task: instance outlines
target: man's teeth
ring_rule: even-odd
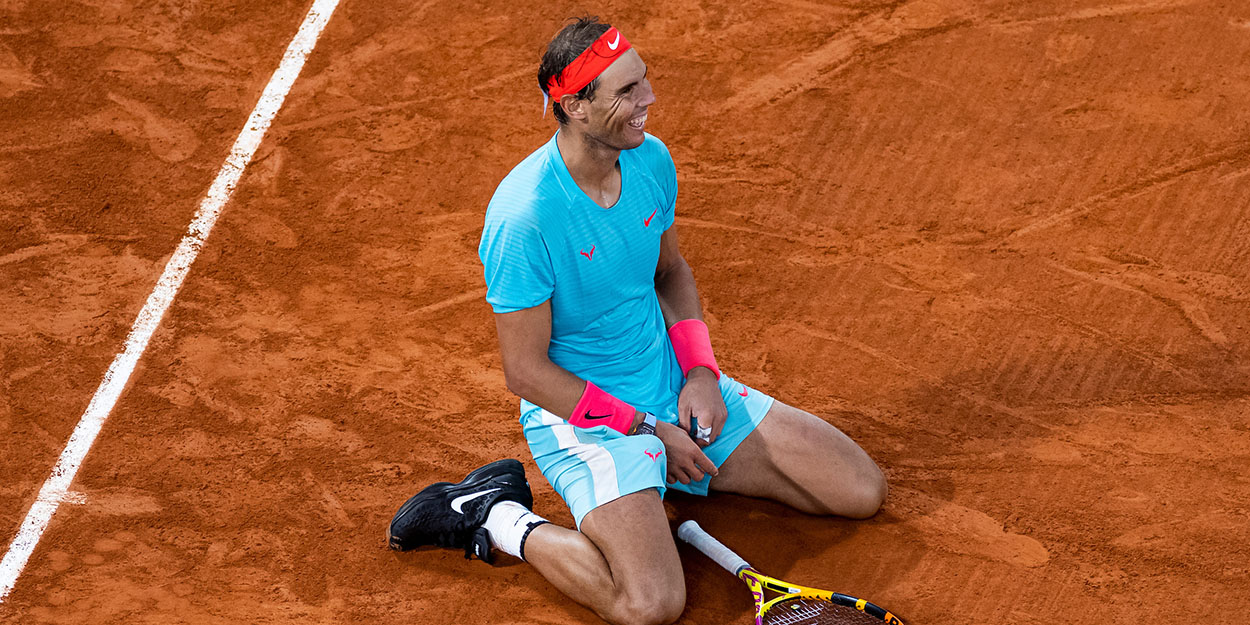
[[[647,119],[647,115],[643,115],[628,122],[628,125],[636,129],[642,129],[644,126]]]

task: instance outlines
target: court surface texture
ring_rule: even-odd
[[[1250,4],[1213,0],[792,0],[678,3],[610,0],[590,9],[623,30],[647,62],[657,97],[647,127],[672,150],[680,186],[675,228],[698,281],[720,365],[737,379],[823,417],[856,439],[885,469],[892,488],[882,512],[868,521],[815,518],[747,497],[668,498],[671,519],[692,518],[769,574],[874,600],[913,623],[1047,625],[1221,622],[1250,608],[1250,97]],[[505,456],[524,460],[541,514],[568,527],[572,517],[532,464],[503,377],[476,249],[486,204],[500,178],[555,131],[533,77],[546,41],[586,4],[527,0],[455,3],[341,0],[0,612],[0,623],[594,623],[598,620],[514,559],[492,568],[452,550],[389,552],[382,532],[398,505],[419,488]],[[0,549],[16,534],[309,9],[311,0],[168,2],[7,0],[0,9]],[[682,545],[689,600],[682,624],[748,623],[751,604],[737,581]]]

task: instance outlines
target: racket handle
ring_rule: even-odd
[[[680,539],[692,545],[728,571],[737,576],[741,570],[751,567],[746,561],[705,531],[694,520],[687,520],[679,526],[677,534]]]

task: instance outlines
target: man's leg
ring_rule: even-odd
[[[870,457],[852,440],[836,428],[812,414],[775,401],[764,418],[720,467],[718,476],[710,481],[710,489],[772,499],[811,514],[830,514],[854,518],[867,518],[876,513],[886,496],[887,486],[883,474]]]
[[[596,508],[584,516],[580,532],[552,524],[537,526],[525,542],[525,559],[560,591],[599,614],[607,622],[622,625],[659,625],[673,622],[680,616],[685,604],[685,586],[679,558],[660,496],[656,490],[650,489],[626,495]]]
[[[393,518],[386,534],[390,548],[403,551],[430,545],[465,549],[466,553],[488,561],[492,559],[491,545],[512,555],[521,555],[562,592],[592,609],[610,623],[622,625],[659,625],[674,622],[681,614],[685,601],[684,577],[659,492],[663,484],[663,462],[642,452],[662,443],[653,436],[619,437],[609,444],[621,454],[616,462],[603,447],[579,445],[579,455],[565,457],[564,473],[582,471],[584,477],[565,489],[577,503],[573,513],[581,518],[581,532],[552,525],[529,511],[534,501],[521,463],[511,459],[496,461],[472,471],[459,483],[439,482],[428,486],[405,502]],[[616,493],[621,489],[615,470],[639,472],[639,467],[652,474],[635,475],[624,496]],[[599,467],[603,482],[596,484],[591,464]],[[588,509],[595,501],[590,492],[607,502]]]

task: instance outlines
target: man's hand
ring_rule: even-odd
[[[692,440],[687,432],[676,426],[666,422],[658,422],[655,435],[663,442],[667,456],[667,483],[679,482],[685,484],[701,481],[707,473],[715,477],[719,470]]]
[[[701,428],[711,428],[710,438],[706,440],[700,439],[696,441],[701,448],[710,445],[719,435],[727,418],[727,409],[720,391],[716,375],[710,370],[704,367],[696,367],[691,370],[679,397],[678,416],[679,422],[686,432],[690,432],[690,417],[694,417]]]

